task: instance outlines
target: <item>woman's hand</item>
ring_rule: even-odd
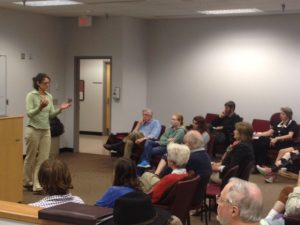
[[[221,163],[218,163],[212,162],[212,170],[215,172],[219,172],[220,168],[219,170]]]
[[[278,140],[277,138],[271,138],[270,144],[271,146],[275,146],[275,145]]]
[[[60,107],[61,110],[64,110],[70,107],[72,105],[70,103],[64,102],[63,102]]]
[[[40,104],[39,109],[41,110],[46,107],[49,103],[49,101],[45,98],[43,98],[40,100]]]

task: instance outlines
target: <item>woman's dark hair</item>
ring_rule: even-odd
[[[114,176],[113,185],[116,186],[125,186],[130,187],[136,190],[141,190],[140,184],[139,180],[137,176],[137,172],[135,163],[130,159],[128,159],[123,157],[121,158],[120,158],[116,161],[114,169]]]
[[[37,83],[42,83],[47,77],[50,81],[51,79],[47,74],[43,73],[39,73],[32,79],[33,81],[33,88],[37,90],[39,89],[39,87]]]
[[[203,116],[196,116],[193,118],[193,122],[194,120],[198,126],[198,129],[197,129],[201,134],[205,132],[206,130],[207,132],[207,125],[205,120]]]
[[[71,175],[67,165],[66,163],[56,159],[54,160],[47,160],[43,162],[41,166],[38,174],[38,178],[41,185],[46,194],[50,195],[63,195],[68,194],[69,190],[69,189],[73,188],[72,183]]]

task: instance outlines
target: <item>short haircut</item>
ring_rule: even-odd
[[[195,116],[193,119],[196,123],[198,126],[198,131],[201,133],[205,132],[206,130],[207,132],[207,125],[205,120],[203,116]]]
[[[239,122],[235,124],[235,128],[239,133],[241,137],[241,140],[244,141],[251,141],[252,139],[253,134],[253,130],[252,125],[246,122]]]
[[[288,107],[283,107],[282,106],[281,111],[286,114],[286,116],[290,119],[292,119],[293,113],[292,109]]]
[[[114,176],[113,185],[116,186],[124,186],[132,188],[136,190],[141,190],[140,183],[138,179],[136,166],[134,162],[130,159],[122,157],[123,158],[119,158],[115,163],[114,172]]]
[[[236,106],[235,107],[235,102],[233,101],[229,101],[225,103],[225,107],[228,107],[234,111]]]
[[[39,83],[43,82],[46,78],[50,80],[52,79],[46,74],[44,73],[39,73],[34,77],[32,78],[33,82],[33,87],[34,89],[39,90],[39,84],[38,86],[37,82]]]
[[[51,195],[63,195],[68,194],[69,190],[69,189],[73,188],[72,183],[71,175],[69,170],[67,164],[60,160],[56,159],[54,160],[47,160],[42,163],[40,169],[38,173],[38,178],[41,185],[46,194]]]
[[[192,130],[186,133],[184,137],[184,143],[189,146],[192,148],[190,149],[196,149],[205,147],[205,146],[202,135],[198,132],[200,131]]]
[[[187,163],[189,159],[190,153],[190,151],[187,145],[174,143],[170,143],[169,145],[168,143],[167,150],[168,154],[167,156],[168,160],[169,160],[175,163],[175,165],[179,168],[184,168]]]
[[[262,195],[260,190],[256,184],[237,178],[231,178],[229,182],[233,185],[229,188],[227,195],[227,201],[232,204],[238,206],[240,211],[240,218],[243,222],[248,223],[254,223],[260,221],[263,208],[263,204]]]
[[[176,116],[177,120],[180,121],[180,125],[184,125],[183,124],[184,119],[182,114],[178,113],[175,113],[172,115]]]
[[[153,111],[149,108],[144,108],[146,109],[143,109],[142,113],[146,113],[151,115],[152,116],[153,115]]]

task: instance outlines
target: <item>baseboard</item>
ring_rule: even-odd
[[[74,149],[72,148],[63,147],[65,148],[60,148],[59,151],[60,153],[69,152],[74,152]]]
[[[79,132],[80,134],[91,135],[102,136],[103,134],[103,132],[97,132],[85,131],[81,131]]]

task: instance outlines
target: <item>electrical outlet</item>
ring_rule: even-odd
[[[25,53],[21,53],[21,56],[20,56],[22,60],[25,60],[26,56]]]

